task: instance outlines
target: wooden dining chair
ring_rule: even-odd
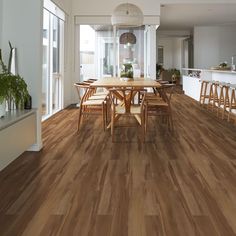
[[[98,88],[100,89],[94,88],[95,90],[95,95],[94,93],[95,97],[97,95],[103,95],[108,96],[108,94],[109,92],[103,88]],[[96,81],[98,80],[96,79],[89,78],[89,79],[83,81],[83,83],[85,83],[91,85]]]
[[[166,118],[168,126],[169,129],[173,130],[173,122],[171,104],[171,99],[174,88],[175,85],[171,84],[172,85],[168,84],[169,85],[163,85],[159,88],[156,88],[156,92],[157,91],[154,95],[150,96],[146,96],[145,101],[145,107],[146,105],[145,113],[145,132],[147,131],[148,121],[148,117],[151,116],[159,116],[165,118]]]
[[[103,124],[103,128],[105,132],[107,116],[106,114],[107,108],[107,95],[96,95],[96,90],[86,83],[75,83],[74,85],[78,93],[80,100],[79,112],[78,123],[78,127],[77,131],[79,131],[81,122],[83,116],[94,115],[102,115]]]
[[[142,135],[142,141],[145,141],[145,113],[144,108],[145,93],[142,100],[140,104],[135,104],[133,103],[134,99],[133,99],[136,94],[141,91],[144,92],[147,90],[143,89],[121,88],[114,88],[109,90],[110,99],[111,105],[111,130],[112,142],[114,142],[114,132],[115,124],[120,117],[123,116],[134,116],[138,122],[141,127]],[[124,127],[129,127],[128,125]]]

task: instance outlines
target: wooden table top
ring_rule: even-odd
[[[159,87],[161,86],[160,83],[154,80],[147,78],[134,78],[134,79],[129,81],[125,81],[124,79],[116,77],[110,77],[106,78],[103,78],[99,79],[90,85],[93,87]]]

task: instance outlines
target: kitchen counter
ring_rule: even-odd
[[[199,101],[201,85],[201,81],[203,80],[212,81],[212,80],[222,82],[233,84],[236,84],[236,71],[224,70],[203,69],[191,68],[182,68],[183,80],[183,89],[186,95],[198,101]]]

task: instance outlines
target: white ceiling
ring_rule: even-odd
[[[167,4],[161,5],[161,9],[160,24],[159,30],[192,30],[193,26],[225,25],[229,25],[236,24],[236,0],[235,0],[235,4]]]

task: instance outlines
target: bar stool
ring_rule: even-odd
[[[217,117],[219,117],[219,113],[222,107],[222,114],[221,118],[224,119],[226,109],[229,108],[230,104],[229,97],[229,86],[231,85],[224,82],[220,82],[219,84],[220,90],[220,94],[218,102]]]
[[[208,103],[207,109],[210,109],[211,106],[211,110],[214,111],[214,108],[218,108],[219,99],[218,92],[219,85],[219,81],[212,81],[210,84],[210,91]]]
[[[236,84],[232,84],[230,85],[231,93],[230,102],[229,109],[228,118],[228,122],[230,122],[230,115],[232,115],[232,109],[236,109],[236,94],[235,92],[236,88]]]
[[[205,104],[205,100],[208,99],[209,99],[209,94],[207,94],[207,89],[210,82],[211,81],[208,81],[202,80],[201,84],[200,97],[199,102],[201,106],[201,104],[203,105]]]

